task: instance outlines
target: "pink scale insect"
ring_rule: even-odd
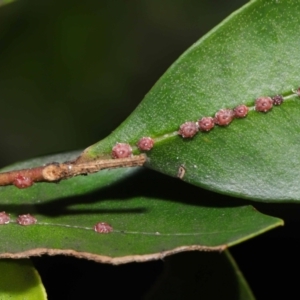
[[[9,213],[8,215],[5,211],[1,211],[3,212],[0,212],[0,225],[4,225],[9,223],[10,222],[10,218]]]
[[[220,109],[215,115],[214,120],[215,124],[219,125],[220,126],[226,126],[230,124],[234,118],[235,115],[233,110],[229,109]]]
[[[25,214],[23,215],[19,215],[17,219],[16,220],[17,224],[24,226],[27,226],[32,225],[37,223],[37,219],[31,215],[29,214]]]
[[[13,183],[17,188],[21,189],[29,187],[33,185],[33,182],[31,178],[20,175],[19,175],[14,179]]]
[[[255,110],[261,112],[265,112],[265,113],[271,110],[273,106],[273,100],[269,97],[260,97],[255,100]]]
[[[140,149],[138,150],[144,151],[148,151],[152,149],[154,145],[154,140],[150,137],[143,137],[138,141],[137,146]]]
[[[195,122],[184,122],[180,127],[178,131],[178,134],[182,136],[184,138],[191,138],[196,135],[199,129],[198,128],[198,124]]]
[[[281,95],[278,95],[274,96],[271,98],[273,102],[273,105],[278,106],[282,104],[284,100],[283,96]]]
[[[207,131],[205,132],[209,131],[214,128],[215,125],[214,120],[212,117],[202,117],[198,122],[198,126],[200,131]]]
[[[249,109],[246,105],[243,104],[238,106],[233,109],[235,119],[236,118],[243,118],[247,116]]]
[[[106,234],[111,232],[113,231],[113,227],[109,224],[105,222],[100,222],[96,223],[94,227],[94,231],[98,233],[102,233]]]
[[[112,157],[116,159],[121,158],[126,158],[131,157],[132,153],[132,149],[130,145],[125,143],[116,143],[116,144],[112,149]]]

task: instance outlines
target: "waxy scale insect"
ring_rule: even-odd
[[[33,182],[31,178],[20,175],[18,175],[13,182],[14,185],[20,189],[26,188],[32,186],[33,184]]]
[[[243,118],[247,116],[249,109],[246,105],[240,105],[235,108],[234,107],[233,113],[234,111],[234,116],[237,118]]]
[[[178,133],[180,135],[184,138],[190,138],[194,136],[198,131],[198,127],[196,123],[194,122],[184,122],[180,127]]]
[[[26,226],[34,224],[37,222],[37,219],[31,215],[29,214],[25,214],[23,215],[19,215],[16,221],[19,225]]]
[[[272,109],[273,105],[273,102],[271,98],[269,97],[260,97],[255,100],[255,110],[261,112],[266,112]]]
[[[282,95],[277,95],[275,96],[274,96],[271,98],[273,102],[273,105],[278,106],[282,104],[284,100]]]
[[[220,109],[215,115],[214,120],[215,124],[219,125],[220,126],[225,126],[229,125],[232,121],[234,117],[234,113],[233,110],[229,109]]]
[[[130,145],[125,143],[117,143],[112,149],[112,157],[115,158],[127,158],[131,156],[132,154],[132,149]]]
[[[94,229],[95,232],[100,233],[109,233],[113,231],[113,227],[107,223],[103,222],[98,222],[100,223],[95,224]]]
[[[152,149],[154,145],[154,142],[152,138],[148,137],[143,137],[138,141],[137,145],[139,149],[139,150],[144,151],[148,151]]]
[[[8,224],[10,222],[10,218],[9,213],[8,215],[5,211],[1,211],[3,212],[0,212],[0,225]]]
[[[215,122],[214,124],[214,119],[211,117],[202,117],[198,122],[198,124],[200,131],[209,131],[214,128]]]

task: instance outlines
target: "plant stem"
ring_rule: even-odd
[[[104,169],[107,169],[123,167],[129,167],[142,166],[146,161],[146,155],[142,154],[127,158],[113,159],[108,159],[96,160],[91,162],[83,163],[70,162],[60,163],[51,163],[47,165],[28,169],[17,170],[1,173],[0,174],[0,186],[10,185],[15,184],[15,180],[21,177],[29,179],[33,182],[55,182],[72,177],[80,175],[84,175],[97,172]]]

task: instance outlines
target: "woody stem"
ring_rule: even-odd
[[[34,182],[55,182],[72,177],[80,175],[84,175],[94,173],[104,169],[107,169],[123,167],[129,167],[142,166],[146,161],[146,156],[143,154],[127,158],[111,159],[96,160],[91,162],[83,163],[53,163],[43,166],[27,169],[17,170],[1,173],[0,174],[0,186],[2,186],[14,184],[14,181],[20,176],[31,179]]]

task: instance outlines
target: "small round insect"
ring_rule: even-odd
[[[154,142],[152,138],[148,137],[142,137],[138,142],[137,144],[138,148],[142,151],[148,151],[152,149],[154,145]]]
[[[229,109],[221,109],[215,114],[214,123],[220,126],[225,126],[229,125],[232,121],[234,117],[234,113],[233,110]]]
[[[211,117],[201,117],[203,118],[198,121],[199,130],[200,129],[202,131],[209,131],[214,128],[215,122],[214,124],[214,119]]]
[[[94,229],[95,232],[102,233],[109,233],[113,231],[113,227],[107,223],[103,222],[98,222],[100,223],[95,224]]]
[[[237,106],[233,111],[234,111],[234,116],[237,118],[243,118],[247,116],[249,109],[247,106],[242,104],[242,105]]]
[[[5,211],[1,211],[3,212],[0,212],[0,225],[8,224],[10,222],[10,218],[9,213],[8,215]]]
[[[273,106],[273,100],[269,97],[260,97],[255,100],[255,109],[256,111],[265,112],[270,111]]]
[[[20,175],[19,175],[14,179],[13,184],[20,189],[26,188],[32,186],[33,184],[33,182],[31,178]]]
[[[112,157],[115,158],[127,158],[131,156],[132,154],[132,149],[130,145],[125,143],[116,143],[116,144],[112,149]]]
[[[194,122],[184,122],[180,127],[178,133],[180,135],[184,138],[190,138],[194,136],[198,131],[198,127],[196,123]]]
[[[24,226],[26,226],[34,224],[37,222],[37,219],[32,216],[33,215],[27,214],[23,214],[25,215],[19,215],[17,219],[16,220],[17,224]]]
[[[273,102],[273,105],[278,106],[282,104],[284,100],[282,95],[277,95],[275,96],[274,96],[271,98]]]

